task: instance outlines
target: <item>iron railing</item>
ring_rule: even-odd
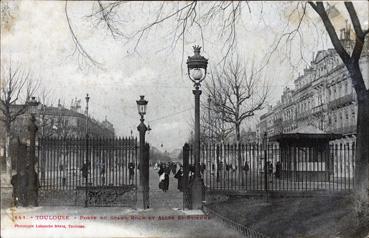
[[[268,144],[266,147],[261,144],[224,144],[202,145],[200,151],[200,162],[201,174],[206,188],[211,190],[242,191],[325,191],[340,191],[353,189],[355,162],[354,164],[355,152],[355,143],[337,143],[329,146],[329,151],[323,151],[320,149],[312,147],[292,147],[287,151],[281,150],[278,144]],[[189,149],[189,178],[194,175],[194,153],[192,145]]]
[[[87,196],[97,203],[101,202],[102,197],[96,198],[97,194],[107,193],[114,194],[122,194],[129,190],[136,190],[137,180],[137,169],[138,165],[137,156],[137,138],[38,138],[37,154],[38,160],[37,173],[38,173],[40,188],[40,200],[52,205],[76,205],[81,196],[83,201]],[[96,196],[91,197],[94,193]]]

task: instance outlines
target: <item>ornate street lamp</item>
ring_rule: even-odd
[[[140,154],[139,162],[140,178],[140,190],[142,191],[143,195],[143,207],[144,209],[149,208],[149,169],[148,165],[148,161],[145,161],[144,153],[145,143],[145,134],[148,129],[149,129],[144,123],[144,116],[146,112],[148,101],[144,99],[144,95],[141,95],[139,100],[136,101],[137,105],[138,113],[140,116],[140,123],[137,128],[139,132]]]
[[[194,209],[201,209],[202,205],[203,198],[203,190],[204,188],[200,173],[200,96],[202,92],[200,89],[201,83],[206,77],[208,60],[204,57],[200,55],[201,46],[193,46],[194,54],[193,56],[189,56],[187,60],[188,75],[190,79],[194,84],[195,89],[193,91],[195,98],[195,136],[194,147],[195,169],[195,176],[193,181],[191,185],[192,207]]]

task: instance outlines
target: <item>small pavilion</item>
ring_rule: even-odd
[[[280,154],[280,178],[285,179],[292,180],[297,182],[302,181],[324,181],[328,182],[333,174],[334,168],[333,159],[330,153],[329,141],[340,138],[340,135],[336,134],[328,134],[313,126],[309,125],[307,126],[298,128],[288,133],[276,135],[271,137],[270,140],[279,142]]]

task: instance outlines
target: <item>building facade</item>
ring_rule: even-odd
[[[266,131],[268,137],[283,133],[287,133],[302,127],[313,126],[327,133],[336,133],[342,135],[341,141],[348,142],[355,141],[357,117],[357,101],[355,91],[352,85],[352,81],[345,66],[334,49],[318,51],[312,61],[310,67],[304,69],[303,74],[298,76],[294,81],[294,89],[285,88],[280,100],[274,107],[270,106],[267,112],[260,117],[260,121],[257,127],[257,135],[260,140]],[[368,72],[369,60],[368,49],[368,45],[365,45],[360,61],[360,66],[366,85],[369,85]],[[349,50],[353,48],[353,43],[350,37],[350,29],[342,29],[340,38],[345,48]]]
[[[40,105],[33,109],[36,117],[36,121],[38,128],[38,136],[49,137],[84,137],[86,134],[86,128],[88,128],[88,133],[90,137],[100,137],[111,138],[115,136],[115,132],[113,124],[106,119],[101,122],[94,119],[82,112],[77,100],[74,104],[73,100],[70,109],[66,108],[59,103],[57,107]],[[27,138],[27,128],[30,116],[30,107],[28,110],[17,118],[13,123],[11,127],[11,133],[13,138]],[[0,131],[4,131],[5,136],[5,129],[3,125],[1,125]],[[12,107],[22,107],[22,105],[15,105]]]

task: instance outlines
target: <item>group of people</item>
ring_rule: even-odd
[[[159,169],[158,173],[159,175],[159,188],[163,190],[165,192],[167,192],[169,187],[169,174],[170,176],[171,172],[178,181],[177,189],[181,191],[182,191],[183,185],[183,172],[182,165],[179,165],[179,169],[177,171],[177,164],[172,162],[166,162],[168,163],[163,163],[155,164],[155,167]]]
[[[266,171],[269,176],[272,175],[274,170],[274,175],[277,179],[281,178],[282,163],[279,161],[276,162],[275,167],[275,171],[273,168],[273,164],[271,161],[267,161],[265,165],[264,163],[264,171]],[[232,172],[236,172],[237,170],[237,165],[233,164],[230,164],[226,163],[224,167],[227,172],[231,171]],[[216,169],[215,164],[212,164],[212,171],[218,170],[223,170],[223,162],[221,161],[218,162],[218,166]],[[247,175],[248,171],[249,173],[250,167],[247,161],[245,161],[242,167],[242,169]],[[201,165],[201,173],[203,173],[204,168],[205,170],[205,165],[203,168]],[[191,171],[191,166],[190,168],[190,173]],[[214,175],[213,171],[212,174],[213,175]]]

